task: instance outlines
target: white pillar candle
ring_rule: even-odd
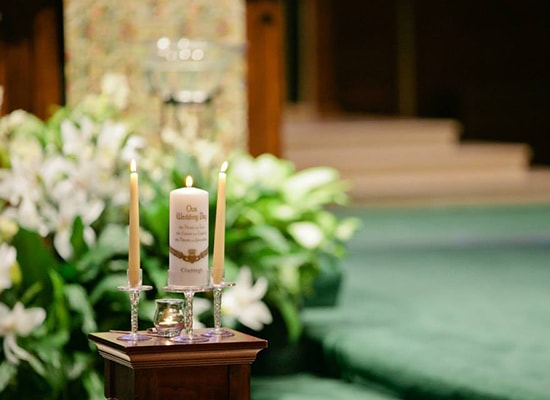
[[[128,267],[128,280],[129,286],[134,287],[139,285],[140,271],[140,258],[139,213],[138,175],[135,160],[131,160],[130,187],[130,198],[129,221],[129,244]]]
[[[216,212],[215,231],[213,255],[212,271],[213,283],[216,284],[221,284],[223,280],[224,266],[225,238],[225,202],[226,176],[227,162],[224,162],[221,167],[218,177],[218,186]]]
[[[192,186],[193,182],[191,177],[186,178],[186,187],[176,189],[170,192],[169,247],[170,245],[168,280],[168,286],[203,286],[208,284],[208,192]]]

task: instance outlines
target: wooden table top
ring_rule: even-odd
[[[89,339],[96,344],[101,355],[105,358],[136,368],[144,368],[164,366],[185,365],[239,364],[246,363],[252,363],[255,359],[258,352],[267,347],[268,341],[233,330],[224,328],[232,332],[235,336],[218,338],[214,337],[206,342],[187,344],[174,342],[167,338],[152,336],[150,340],[133,342],[123,341],[117,339],[123,333],[111,332],[89,333]],[[209,329],[195,329],[193,334],[200,335]]]

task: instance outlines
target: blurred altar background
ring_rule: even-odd
[[[105,73],[112,72],[125,75],[130,83],[131,94],[128,113],[145,117],[143,122],[153,132],[160,129],[161,122],[169,123],[175,112],[186,112],[184,105],[181,110],[173,110],[177,105],[164,104],[163,94],[149,79],[148,75],[155,66],[146,64],[162,60],[157,54],[157,41],[162,38],[171,39],[173,49],[177,48],[177,41],[181,38],[198,39],[235,49],[232,55],[229,49],[223,54],[211,54],[211,48],[206,48],[203,63],[209,63],[204,74],[219,72],[220,77],[206,77],[217,82],[205,83],[214,86],[221,92],[211,94],[216,98],[210,99],[214,104],[204,104],[205,108],[214,106],[217,111],[210,116],[216,120],[205,128],[217,131],[213,134],[229,148],[245,146],[246,135],[246,87],[244,63],[245,30],[244,17],[244,5],[242,1],[228,0],[218,1],[204,0],[183,2],[168,1],[123,2],[64,0],[64,12],[66,91],[68,104],[83,98],[86,93],[98,89],[98,85]],[[192,80],[206,79],[191,71],[182,71],[180,81],[164,84],[182,84],[182,90],[191,82],[183,75],[190,74]],[[161,116],[163,103],[166,108],[163,122]],[[201,107],[199,103],[188,107]]]
[[[131,93],[127,110],[128,115],[140,116],[140,121],[154,136],[160,128],[162,114],[163,94],[155,91],[148,78],[146,62],[157,56],[157,41],[163,37],[176,41],[182,37],[209,41],[232,49],[213,60],[206,61],[220,64],[220,80],[215,84],[224,90],[216,94],[215,103],[207,106],[216,108],[216,126],[211,126],[227,147],[244,147],[246,138],[246,93],[244,48],[245,44],[244,2],[235,0],[213,1],[204,0],[183,2],[171,1],[121,2],[72,0],[68,1],[32,1],[25,8],[15,5],[2,4],[3,29],[1,83],[5,87],[3,113],[21,108],[43,117],[50,115],[54,104],[73,105],[88,93],[99,91],[102,77],[107,73],[118,73],[127,77]],[[173,118],[173,107],[165,104],[165,123]]]

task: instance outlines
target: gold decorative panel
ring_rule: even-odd
[[[135,116],[142,122],[142,128],[154,134],[161,128],[161,115],[169,116],[174,110],[167,110],[159,96],[152,92],[146,76],[145,63],[159,38],[164,37],[175,39],[183,37],[213,41],[236,47],[243,51],[231,61],[223,74],[220,85],[221,90],[208,114],[213,118],[210,135],[215,134],[227,146],[244,148],[246,131],[246,97],[244,48],[245,40],[245,0],[123,0],[119,1],[105,0],[64,0],[64,17],[66,54],[67,102],[73,105],[89,92],[98,91],[102,76],[107,73],[122,73],[128,78],[131,93],[128,111],[130,117]]]

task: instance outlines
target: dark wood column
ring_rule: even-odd
[[[23,109],[36,115],[41,118],[47,118],[51,113],[53,105],[58,105],[64,103],[62,11],[62,0],[30,0],[25,2],[24,6],[17,2],[4,1],[0,3],[0,85],[4,87],[3,103],[0,112],[0,116],[17,109]]]
[[[23,109],[43,118],[47,118],[51,113],[52,105],[64,103],[64,71],[62,21],[63,17],[62,0],[29,0],[24,8],[13,2],[0,2],[0,83],[4,88],[4,99],[0,112],[0,116],[16,109]],[[248,111],[249,151],[254,155],[265,153],[280,154],[280,132],[284,91],[283,34],[284,36],[283,0],[247,0],[246,6],[247,44]]]
[[[250,153],[255,156],[263,153],[280,154],[280,141],[279,137],[281,122],[284,93],[283,52],[283,39],[284,25],[282,7],[282,0],[247,0],[246,7],[247,44],[248,112],[248,127],[249,131],[248,148]]]

